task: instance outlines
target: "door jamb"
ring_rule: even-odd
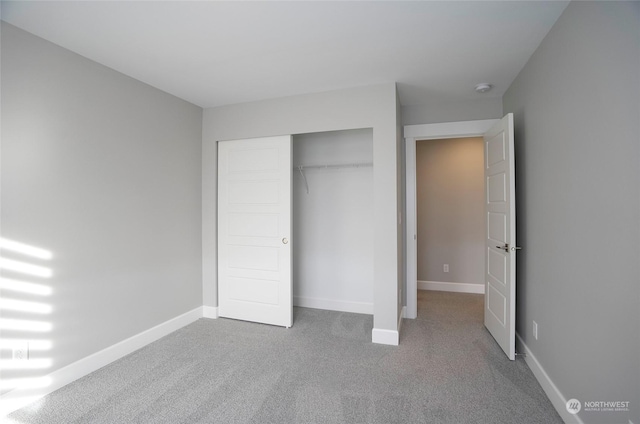
[[[404,126],[406,185],[405,207],[406,211],[406,233],[405,237],[406,243],[406,295],[407,303],[404,318],[415,319],[417,315],[417,204],[416,181],[416,141],[421,140],[429,140],[483,136],[499,119],[490,119],[486,120],[466,121],[455,122]]]

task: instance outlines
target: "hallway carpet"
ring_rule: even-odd
[[[129,423],[446,423],[562,423],[560,418],[523,360],[509,361],[482,325],[483,295],[422,291],[418,293],[419,312],[417,320],[403,320],[400,347],[371,344],[372,316],[295,307],[293,328],[288,329],[225,319],[201,319],[89,375],[10,415],[7,422],[12,424]]]

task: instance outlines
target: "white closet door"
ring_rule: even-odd
[[[508,114],[491,128],[484,136],[485,150],[486,240],[485,305],[484,324],[511,361],[515,359],[515,329],[516,257],[515,202],[515,172],[514,149],[513,114]]]
[[[291,228],[292,136],[272,137],[218,142],[218,269],[219,315],[223,317],[288,327],[293,323],[292,295],[292,271]]]

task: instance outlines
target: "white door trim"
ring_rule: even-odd
[[[406,245],[407,258],[406,265],[407,285],[406,289],[407,293],[406,318],[415,319],[417,315],[417,227],[416,192],[416,140],[429,140],[470,137],[482,137],[499,119],[465,121],[433,124],[413,125],[404,126],[406,173]]]

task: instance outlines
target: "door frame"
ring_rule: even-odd
[[[404,126],[405,154],[406,186],[405,200],[406,220],[406,306],[404,318],[413,319],[417,318],[417,204],[416,181],[416,141],[421,140],[450,139],[454,138],[481,137],[495,124],[501,119],[488,119],[486,120],[464,121],[455,122]]]

